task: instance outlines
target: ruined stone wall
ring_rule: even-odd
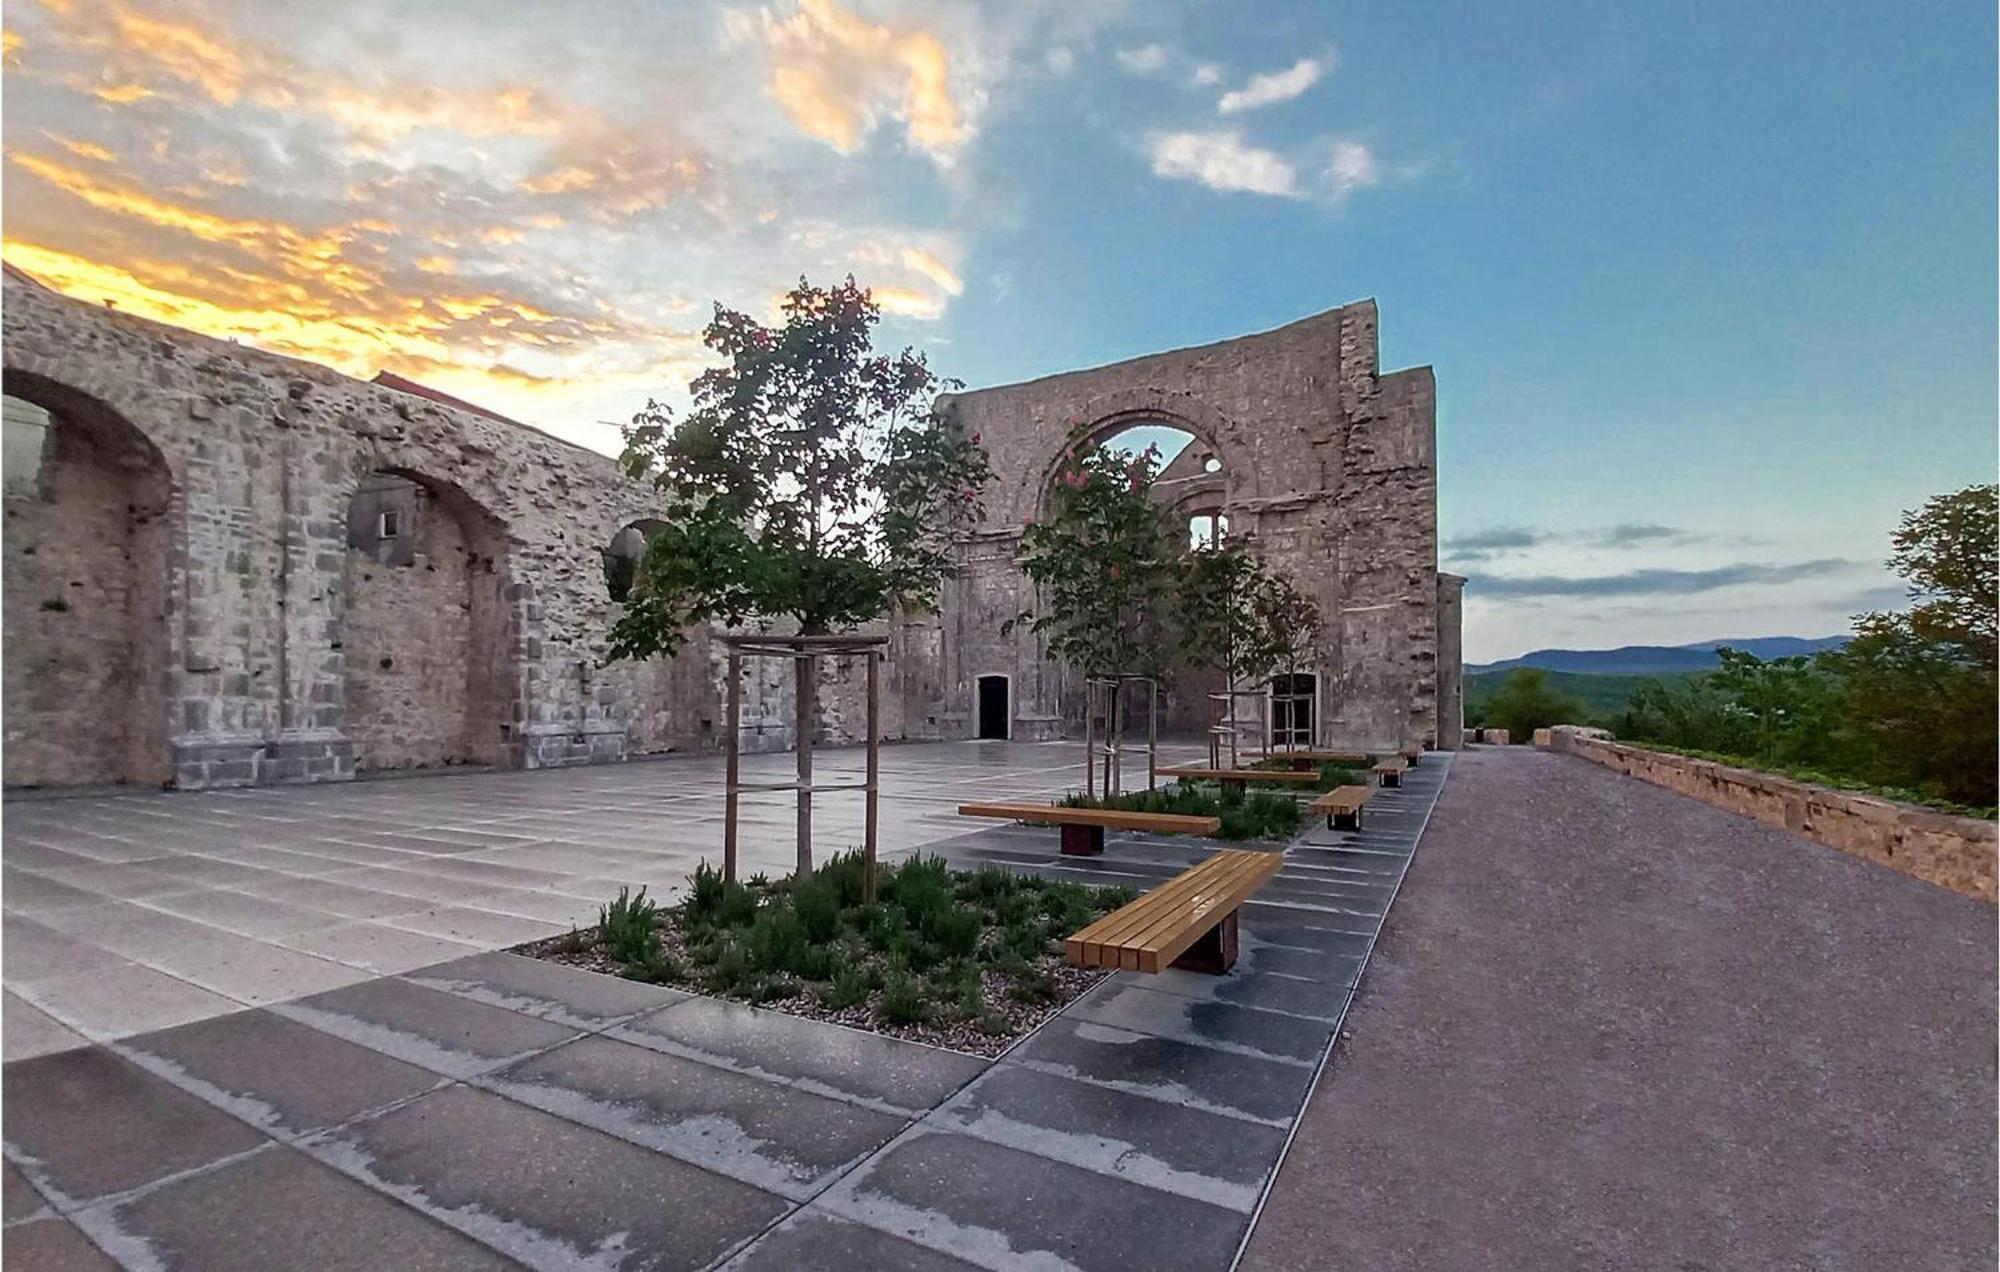
[[[1234,534],[1253,534],[1262,557],[1318,601],[1326,626],[1312,671],[1319,679],[1318,741],[1323,745],[1386,750],[1436,735],[1439,658],[1434,384],[1428,369],[1379,374],[1375,305],[1362,301],[1262,334],[1019,384],[953,395],[942,405],[963,427],[980,434],[994,461],[997,482],[987,495],[987,519],[966,553],[965,573],[946,608],[943,711],[946,736],[970,736],[977,675],[1001,672],[1015,677],[1017,738],[1057,736],[1080,714],[1080,692],[1027,636],[1001,636],[999,622],[1030,606],[1029,585],[1012,560],[1022,526],[1042,512],[1051,475],[1074,429],[1100,441],[1136,424],[1155,423],[1187,431],[1222,463],[1219,472],[1173,493],[1178,506],[1221,506]],[[1184,728],[1206,718],[1205,685],[1190,680],[1167,706],[1167,721]]]
[[[470,656],[494,677],[469,755],[479,761],[530,767],[626,756],[638,702],[658,689],[657,669],[627,665],[597,670],[613,606],[605,587],[600,550],[617,531],[653,509],[652,494],[627,481],[607,458],[528,429],[278,357],[71,300],[9,274],[5,283],[5,391],[63,415],[99,415],[130,431],[158,452],[168,494],[162,562],[140,569],[160,594],[160,664],[138,674],[158,692],[134,700],[138,730],[166,743],[156,776],[187,786],[344,778],[354,773],[347,698],[346,530],[349,499],[367,475],[387,469],[461,496],[498,535],[484,601],[497,620],[475,624]],[[49,639],[9,614],[10,650],[31,657],[49,657]],[[95,714],[78,707],[47,723],[50,736],[85,737]],[[27,699],[9,695],[7,728],[28,727],[15,711]]]
[[[519,425],[63,297],[10,273],[5,280],[5,391],[123,441],[123,458],[92,458],[93,471],[146,474],[119,529],[60,520],[118,500],[104,492],[48,510],[9,510],[7,716],[9,782],[166,781],[192,786],[345,779],[357,768],[462,762],[538,768],[720,746],[725,728],[722,644],[697,630],[677,659],[604,665],[618,605],[606,584],[604,548],[656,509],[656,498],[605,457]],[[887,739],[972,737],[979,675],[1010,676],[1016,740],[1060,737],[1081,700],[1027,634],[1000,631],[1030,600],[1013,558],[1022,520],[1035,514],[1075,421],[1100,438],[1142,421],[1186,429],[1223,464],[1219,473],[1180,472],[1171,493],[1188,507],[1217,508],[1323,605],[1328,630],[1318,658],[1320,742],[1383,749],[1436,733],[1439,657],[1432,382],[1427,370],[1377,374],[1374,304],[1363,302],[1257,336],[945,399],[942,408],[982,435],[997,470],[985,524],[962,548],[963,576],[945,586],[941,612],[887,622],[881,729]],[[100,563],[103,646],[81,662],[130,672],[114,684],[46,670],[66,655],[63,614],[26,610],[70,564],[53,556],[31,566],[28,543],[122,543],[130,581],[121,599],[118,568]],[[350,504],[370,476],[387,472],[419,483],[464,539],[425,546],[402,574],[349,549]],[[787,748],[795,738],[789,669],[766,663],[747,688],[745,749]],[[865,729],[865,677],[859,664],[821,666],[819,738],[858,741]],[[1169,722],[1191,729],[1207,718],[1199,684],[1168,704]],[[36,674],[67,689],[37,697]]]

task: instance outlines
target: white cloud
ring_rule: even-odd
[[[1202,86],[1210,86],[1220,82],[1224,70],[1218,63],[1202,63],[1195,66],[1191,74],[1191,83]]]
[[[1315,58],[1303,58],[1286,70],[1254,76],[1243,88],[1228,92],[1219,100],[1218,109],[1223,114],[1232,114],[1294,99],[1310,89],[1323,75],[1327,68],[1326,62]]]
[[[1150,44],[1136,48],[1116,50],[1115,57],[1119,64],[1127,71],[1134,74],[1149,75],[1158,73],[1166,68],[1170,57],[1167,50],[1159,44]]]
[[[1297,193],[1296,171],[1291,163],[1273,151],[1246,145],[1238,134],[1230,132],[1181,132],[1157,135],[1151,143],[1152,172],[1163,177],[1194,180],[1213,189],[1290,197]]]
[[[1335,143],[1332,156],[1326,174],[1337,197],[1343,197],[1356,190],[1377,185],[1381,182],[1381,171],[1373,151],[1366,145],[1358,142],[1343,140]]]
[[[1054,75],[1067,75],[1074,69],[1076,62],[1075,52],[1066,46],[1057,46],[1049,49],[1044,58],[1046,68]]]

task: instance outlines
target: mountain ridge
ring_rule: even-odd
[[[1579,674],[1616,675],[1666,675],[1713,669],[1721,663],[1716,650],[1724,646],[1750,653],[1762,659],[1807,655],[1845,645],[1851,637],[1838,635],[1815,638],[1783,636],[1719,639],[1672,646],[1634,645],[1602,650],[1546,649],[1532,651],[1517,658],[1464,667],[1465,674],[1473,675],[1530,668]]]

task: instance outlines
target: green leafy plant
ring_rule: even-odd
[[[921,981],[907,971],[897,971],[885,978],[878,1006],[878,1010],[883,1020],[891,1024],[912,1025],[925,1023],[929,1019],[931,1006]]]
[[[622,886],[617,897],[608,905],[600,907],[599,930],[612,958],[623,966],[646,968],[657,963],[661,940],[657,928],[657,906],[646,897],[646,889],[642,887],[636,896]]]

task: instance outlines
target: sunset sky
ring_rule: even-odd
[[[369,376],[388,368],[605,451],[648,395],[675,399],[702,357],[697,334],[714,299],[762,313],[797,276],[857,275],[889,313],[883,339],[922,346],[941,372],[984,385],[1262,330],[1363,296],[1379,299],[1385,365],[1437,367],[1445,565],[1468,575],[1467,657],[1477,662],[1544,645],[1596,646],[1845,630],[1847,614],[1898,600],[1880,561],[1898,511],[1995,470],[1993,5],[1287,4],[782,0],[766,4],[155,0],[12,0],[5,15],[5,258],[72,295]]]

